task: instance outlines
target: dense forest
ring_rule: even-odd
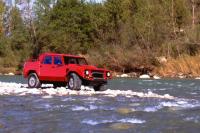
[[[0,2],[0,67],[1,71],[20,70],[24,61],[31,57],[37,57],[38,54],[44,52],[52,52],[78,54],[86,57],[92,63],[102,67],[106,67],[114,71],[127,73],[132,72],[139,72],[144,73],[154,71],[163,75],[167,71],[173,73],[177,71],[184,73],[196,75],[200,73],[199,57],[200,53],[200,0],[107,0],[101,3],[91,2],[80,0],[37,0],[32,4],[27,0],[24,9],[20,9],[17,2],[11,7],[6,6],[5,2]],[[166,59],[166,63],[162,64],[161,58]],[[192,66],[190,61],[194,64]],[[192,69],[193,66],[196,68]]]

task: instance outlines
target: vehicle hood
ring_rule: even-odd
[[[81,67],[86,70],[92,70],[103,71],[107,71],[105,69],[96,67],[97,66],[89,65],[78,65]]]
[[[101,68],[97,68],[96,66],[90,65],[74,65],[74,67],[79,68],[83,70],[96,71],[108,71],[108,70]]]

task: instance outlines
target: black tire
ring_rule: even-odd
[[[31,88],[40,88],[41,87],[41,83],[36,73],[31,73],[30,75],[29,73],[28,82],[28,87]]]
[[[68,89],[75,90],[81,90],[82,81],[78,75],[74,73],[72,73],[69,75],[68,84]]]
[[[97,91],[105,91],[106,89],[105,90],[105,85],[96,85],[98,86],[94,86],[94,90]]]

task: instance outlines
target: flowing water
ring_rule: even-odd
[[[52,85],[43,86],[42,89],[28,89],[25,80],[20,76],[0,76],[0,132],[19,133],[108,133],[112,132],[117,133],[200,133],[200,80],[178,80],[174,79],[152,80],[124,79],[116,79],[109,81],[105,91],[98,92],[94,92],[92,88],[84,87],[79,92],[66,89],[67,88],[59,88],[55,89],[50,86]]]

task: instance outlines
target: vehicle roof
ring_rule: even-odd
[[[69,54],[65,54],[51,53],[44,53],[39,56],[42,56],[48,55],[55,56],[64,56],[76,58],[85,58],[83,57]]]

